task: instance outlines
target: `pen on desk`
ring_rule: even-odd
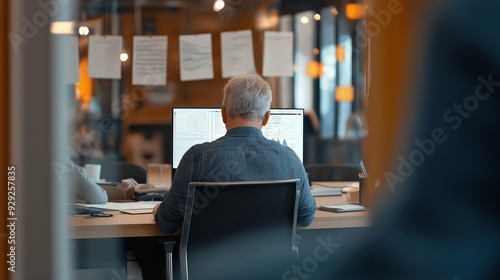
[[[110,181],[107,181],[103,182],[95,182],[99,185],[115,186],[117,186],[121,183],[120,182]]]
[[[89,215],[92,217],[111,217],[114,215],[110,213],[94,213]]]

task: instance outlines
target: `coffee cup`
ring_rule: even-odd
[[[86,164],[84,168],[85,171],[90,180],[94,182],[98,182],[100,180],[101,166],[100,164]]]

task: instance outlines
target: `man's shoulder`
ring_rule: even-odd
[[[219,149],[219,147],[224,147],[224,143],[221,143],[222,138],[220,138],[210,142],[205,142],[193,145],[193,146],[188,149],[188,152],[195,156],[198,155],[208,152],[210,152]]]
[[[186,154],[190,153],[194,158],[204,154],[222,151],[231,151],[251,148],[258,152],[259,151],[266,153],[274,151],[282,157],[289,157],[300,162],[299,158],[293,150],[278,140],[271,140],[264,137],[265,136],[259,137],[257,141],[255,139],[245,141],[244,138],[239,138],[237,142],[233,139],[224,136],[211,142],[206,142],[193,145]]]
[[[202,143],[196,144],[189,148],[187,153],[190,152],[194,154],[198,154],[204,151],[212,146],[212,142],[206,142]]]
[[[298,159],[298,157],[292,148],[278,141],[277,141],[266,139],[269,146],[267,146],[275,150],[279,153]]]

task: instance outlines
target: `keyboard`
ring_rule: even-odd
[[[137,201],[162,201],[168,193],[170,191],[166,189],[151,189],[149,190],[144,190],[136,191],[134,194],[133,199]]]

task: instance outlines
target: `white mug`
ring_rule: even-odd
[[[100,180],[101,166],[100,164],[86,164],[84,168],[85,168],[85,171],[90,180],[94,182],[98,182]]]

